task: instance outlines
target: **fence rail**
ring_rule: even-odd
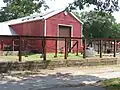
[[[76,44],[77,50],[76,55],[78,55],[78,50],[79,52],[78,47],[79,47],[78,43],[78,40],[82,40],[81,44],[83,48],[82,52],[83,54],[83,58],[86,58],[86,52],[87,44],[87,40],[86,38],[76,37],[63,37],[47,36],[26,36],[20,35],[22,36],[16,35],[11,36],[7,35],[0,35],[0,40],[2,44],[2,40],[7,40],[11,39],[13,40],[17,39],[19,43],[19,61],[22,61],[22,47],[23,47],[22,43],[22,39],[35,40],[42,40],[42,45],[43,49],[42,52],[43,56],[43,60],[46,61],[46,42],[47,40],[51,40],[55,41],[55,57],[57,57],[57,52],[58,54],[57,49],[57,41],[62,40],[65,42],[65,46],[64,59],[67,59],[69,51],[68,52],[68,48],[67,41],[70,40],[76,41],[76,42],[72,48],[71,46],[71,50]],[[113,56],[116,57],[117,44],[116,44],[119,40],[120,42],[120,39],[102,38],[91,38],[93,39],[89,39],[91,40],[91,45],[94,41],[98,42],[98,48],[97,46],[98,50],[98,53],[100,53],[100,57],[101,59],[103,55],[102,54],[104,50],[103,49],[103,42],[105,42],[105,43],[109,41],[113,42],[114,46],[113,44]],[[106,47],[106,44],[104,44],[104,47]],[[92,44],[91,47],[93,46]]]

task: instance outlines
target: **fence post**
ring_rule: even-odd
[[[2,39],[0,45],[1,43],[1,47],[0,54],[3,55],[3,50],[4,48],[3,41]]]
[[[111,52],[113,50],[112,47],[113,49],[112,44],[112,40],[111,42],[111,46],[110,44],[111,48]]]
[[[114,57],[116,57],[116,40],[114,40]]]
[[[57,38],[55,41],[55,56],[53,57],[57,57]]]
[[[108,43],[109,43],[109,48],[111,51],[111,46],[110,39]]]
[[[107,44],[106,46],[106,40],[105,42],[104,53],[106,53],[106,48]]]
[[[78,40],[77,43],[77,47],[76,45],[77,49],[76,56],[78,56],[79,49],[78,48]]]
[[[14,51],[14,40],[12,40],[12,51]]]
[[[100,58],[102,58],[102,46],[103,48],[102,40],[100,40]]]
[[[90,38],[91,43],[91,47],[93,47],[93,46],[92,43],[93,45],[93,40],[91,39]]]
[[[68,53],[71,53],[71,38],[69,36],[68,43],[69,46],[68,47]]]
[[[100,51],[100,44],[98,39],[98,55]]]
[[[83,42],[83,58],[86,58],[86,39],[84,37]]]
[[[94,45],[94,50],[96,47],[96,41],[93,41]]]
[[[46,38],[44,36],[43,43],[43,61],[47,62],[46,61]]]
[[[117,53],[119,46],[118,48],[119,44],[118,46],[119,41],[117,39],[116,44],[116,51]]]
[[[67,43],[67,39],[65,37],[65,54],[64,59],[68,59],[67,58],[68,53],[67,55],[68,52]]]
[[[22,37],[20,35],[19,40],[19,62],[22,61]]]

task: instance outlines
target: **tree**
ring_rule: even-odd
[[[66,8],[67,10],[76,9],[78,6],[80,10],[84,8],[86,6],[90,7],[88,6],[93,5],[96,7],[94,9],[98,11],[103,11],[112,12],[120,10],[119,9],[118,1],[120,0],[75,0],[73,3],[69,4],[70,5]]]
[[[85,12],[78,14],[80,13],[75,13],[76,16],[82,20],[83,20],[84,23],[83,28],[84,26],[83,34],[88,38],[92,37],[96,38],[111,37],[117,37],[118,34],[120,34],[119,31],[119,25],[114,25],[115,23],[115,19],[112,15],[111,13],[115,11],[119,11],[120,7],[119,9],[118,1],[120,0],[75,0],[73,3],[69,4],[70,5],[66,8],[69,12],[70,11],[77,8],[78,6],[80,10],[87,6],[88,8],[90,5],[94,5],[95,7],[95,11]]]
[[[119,24],[116,23],[112,25],[112,38],[120,38],[120,24]]]
[[[0,21],[2,21],[14,19],[22,17],[27,16],[34,13],[35,12],[40,12],[40,7],[41,9],[42,5],[47,8],[48,7],[43,0],[3,0],[4,2],[5,4],[6,2],[6,7],[2,7],[2,9],[0,11]]]
[[[92,11],[88,12],[82,12],[81,15],[80,19],[84,22],[83,29],[84,27],[83,33],[86,38],[91,38],[89,37],[98,38],[107,38],[111,36],[112,36],[112,26],[115,22],[115,19],[113,15],[112,17],[112,14],[104,12]],[[76,14],[77,17],[79,14]]]
[[[6,7],[3,7],[0,11],[0,21],[2,21],[14,19],[21,17],[27,16],[35,12],[40,12],[40,9],[43,5],[46,9],[47,8],[49,7],[45,4],[45,0],[2,0],[6,3]],[[84,8],[86,6],[93,5],[97,6],[95,8],[95,10],[100,11],[105,11],[110,12],[110,13],[114,11],[118,11],[119,10],[118,1],[120,0],[74,0],[74,2],[70,4],[69,5],[66,9],[66,10],[70,11],[68,10],[76,9],[78,6],[80,10]]]

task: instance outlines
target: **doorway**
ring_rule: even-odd
[[[59,25],[59,35],[58,33],[59,37],[71,37],[71,31],[72,27],[70,26],[65,26]],[[61,39],[58,40],[58,46],[57,44],[59,52],[63,51],[64,53],[65,47],[65,41]],[[67,41],[68,49],[72,48],[71,47],[71,40],[69,40]]]

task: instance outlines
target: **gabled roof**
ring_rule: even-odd
[[[75,13],[74,15],[71,11],[70,14],[82,24],[84,23],[76,16],[75,17]]]
[[[19,35],[17,34],[16,33],[11,27],[4,23],[0,23],[0,35]]]
[[[49,18],[59,13],[64,11],[64,9],[59,9],[61,10],[55,10],[48,12],[43,13],[39,14],[41,13],[36,13],[32,14],[29,16],[25,17],[12,20],[4,22],[7,23],[5,24],[12,25],[22,23],[27,22],[39,20],[44,20]],[[73,17],[77,19],[82,25],[84,23],[78,19],[73,13],[70,13]]]

